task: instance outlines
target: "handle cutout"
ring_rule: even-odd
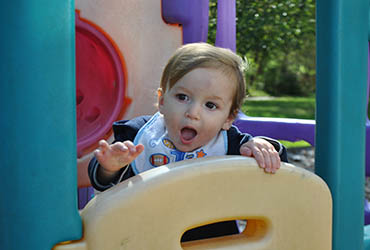
[[[241,220],[231,220],[223,221],[215,223],[207,224],[187,230],[181,237],[181,245],[183,249],[192,249],[192,247],[199,246],[201,245],[205,247],[211,245],[219,244],[226,245],[232,245],[237,244],[237,242],[243,243],[244,242],[253,242],[262,240],[267,234],[269,230],[269,224],[267,220],[263,219],[243,219]]]

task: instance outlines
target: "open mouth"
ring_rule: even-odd
[[[191,143],[193,140],[197,135],[197,131],[195,129],[187,127],[185,127],[181,129],[181,139],[182,143],[187,144]]]

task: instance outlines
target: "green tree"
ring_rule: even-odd
[[[315,0],[237,0],[236,4],[237,53],[248,58],[250,65],[250,69],[247,75],[248,83],[256,88],[263,88],[273,94],[281,94],[271,92],[274,88],[291,90],[293,88],[302,88],[301,90],[297,89],[291,93],[282,93],[283,94],[303,94],[302,92],[314,92],[315,58]],[[209,40],[214,41],[216,26],[217,4],[217,0],[210,0],[210,13]],[[281,84],[287,85],[285,81],[291,81],[291,86],[281,86]]]

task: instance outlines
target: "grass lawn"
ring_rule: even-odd
[[[242,111],[248,116],[261,117],[272,117],[287,118],[310,119],[315,119],[315,97],[275,97],[273,98],[269,98],[265,100],[264,98],[258,99],[246,99],[242,107]],[[304,147],[311,145],[304,141],[295,142],[281,141],[287,148],[294,147]]]
[[[270,99],[266,100],[246,99],[242,107],[242,110],[247,116],[265,117],[295,118],[304,119],[315,119],[315,97],[277,97]]]

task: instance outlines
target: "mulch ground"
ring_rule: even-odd
[[[288,149],[288,162],[298,167],[301,167],[313,172],[315,171],[315,155],[314,148],[312,147],[306,147],[302,148],[292,148]],[[370,177],[366,177],[365,188],[365,196],[369,201],[370,199]]]

